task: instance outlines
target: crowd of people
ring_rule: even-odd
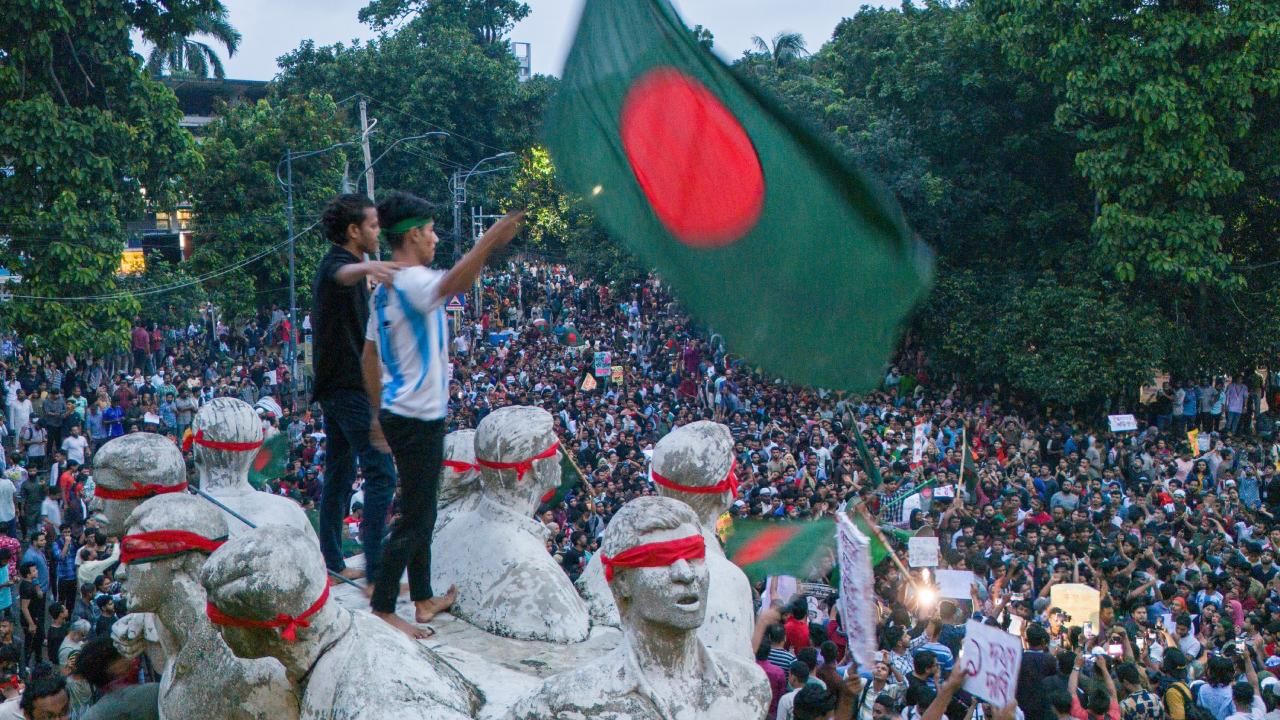
[[[940,538],[941,568],[973,571],[972,597],[935,601],[927,574],[886,561],[877,568],[879,661],[864,668],[858,720],[985,717],[999,712],[959,689],[964,622],[972,618],[1016,631],[1026,646],[1017,687],[1018,718],[1225,720],[1276,714],[1280,668],[1280,476],[1280,443],[1272,434],[1268,387],[1254,374],[1171,383],[1137,409],[1138,430],[1111,433],[1105,419],[1056,414],[1001,394],[974,391],[939,376],[909,338],[880,389],[862,396],[794,387],[761,375],[684,315],[655,277],[619,289],[577,277],[562,265],[510,260],[485,272],[480,308],[452,314],[448,429],[471,428],[498,406],[527,403],[549,410],[582,482],[538,513],[548,530],[548,549],[572,578],[587,566],[613,513],[630,498],[653,493],[646,458],[657,439],[681,424],[708,418],[727,425],[737,444],[735,519],[819,520],[860,505],[887,525]],[[202,403],[227,394],[257,405],[264,422],[286,434],[292,451],[287,471],[266,488],[314,510],[322,500],[329,449],[323,415],[299,385],[300,405],[292,406],[288,317],[277,307],[230,328],[207,310],[183,325],[137,323],[128,350],[107,358],[46,358],[5,340],[4,476],[0,481],[0,676],[24,679],[53,667],[75,681],[81,707],[140,670],[108,652],[112,622],[126,611],[117,581],[118,539],[104,536],[93,517],[93,454],[102,444],[127,432],[156,431],[179,443]],[[765,628],[758,658],[773,682],[778,719],[810,717],[840,690],[830,671],[850,664],[834,598],[822,598],[827,611],[814,618],[807,599],[773,597],[758,587]],[[1053,586],[1073,581],[1102,593],[1097,624],[1081,624],[1050,604]],[[365,513],[360,472],[344,507],[347,552],[354,552]],[[855,433],[864,439],[873,469],[856,449]],[[921,501],[903,515],[901,499],[918,494]]]

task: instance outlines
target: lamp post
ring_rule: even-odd
[[[289,348],[289,362],[292,381],[291,400],[291,408],[296,412],[299,380],[297,370],[297,349],[296,336],[298,331],[296,289],[296,236],[294,220],[294,207],[292,173],[292,164],[294,160],[321,154],[343,147],[359,144],[355,142],[335,143],[328,147],[312,151],[294,152],[289,148],[277,167],[276,177],[278,181],[286,192],[286,216],[288,236],[289,280],[289,319],[290,323]],[[280,172],[281,166],[285,166],[285,177],[281,178]]]
[[[507,151],[480,160],[469,170],[464,174],[456,170],[451,180],[451,188],[453,192],[453,221],[455,242],[454,247],[454,263],[458,262],[461,256],[461,208],[466,199],[466,184],[469,179],[483,163],[502,158],[514,156],[514,152]],[[481,275],[477,275],[476,284],[477,289],[476,298],[475,318],[480,316],[480,304],[483,299],[479,289],[481,285]]]

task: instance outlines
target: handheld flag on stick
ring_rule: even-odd
[[[556,489],[542,499],[542,505],[548,507],[554,507],[564,500],[574,488],[585,481],[586,476],[572,456],[572,452],[567,444],[561,443],[561,483]]]
[[[822,576],[829,572],[835,544],[835,528],[830,520],[787,523],[763,520],[735,520],[724,547],[728,559],[740,567],[751,580],[757,581],[771,575],[788,575],[803,579]]]
[[[906,227],[896,204],[842,159],[839,151],[821,140],[699,44],[667,0],[587,0],[559,92],[548,112],[546,142],[566,187],[586,197],[607,228],[633,252],[655,267],[690,313],[722,334],[733,352],[794,383],[861,392],[877,385],[906,315],[923,296],[932,278],[932,254]]]
[[[255,456],[249,474],[249,482],[255,489],[262,490],[268,482],[283,477],[286,472],[289,448],[287,435],[283,433],[278,433],[264,441]]]

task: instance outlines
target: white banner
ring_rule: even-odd
[[[908,541],[908,562],[911,567],[937,567],[939,563],[939,541],[937,537],[911,537]]]
[[[876,643],[874,581],[869,538],[860,531],[844,513],[837,516],[837,551],[840,570],[840,583],[838,605],[841,621],[847,634],[849,652],[860,667],[871,667],[874,662]]]
[[[1111,432],[1137,431],[1137,422],[1135,416],[1131,414],[1121,414],[1119,415],[1109,415],[1108,418]]]
[[[966,673],[963,689],[989,702],[996,708],[1003,708],[1014,699],[1022,656],[1022,642],[1018,637],[999,629],[971,619],[966,624],[966,634],[957,667]]]
[[[912,454],[912,466],[922,465],[928,441],[927,437],[928,427],[927,423],[921,423],[914,426],[914,432]]]

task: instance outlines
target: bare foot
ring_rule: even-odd
[[[457,599],[457,587],[451,585],[446,594],[426,600],[415,602],[415,620],[419,623],[425,623],[431,621],[440,613],[449,611]]]
[[[363,569],[354,567],[346,567],[338,574],[347,579],[357,579],[365,577],[365,572]]]
[[[387,613],[374,611],[373,614],[387,623],[396,629],[408,635],[411,639],[422,640],[432,637],[435,633],[431,628],[419,628],[409,623],[394,613]]]

